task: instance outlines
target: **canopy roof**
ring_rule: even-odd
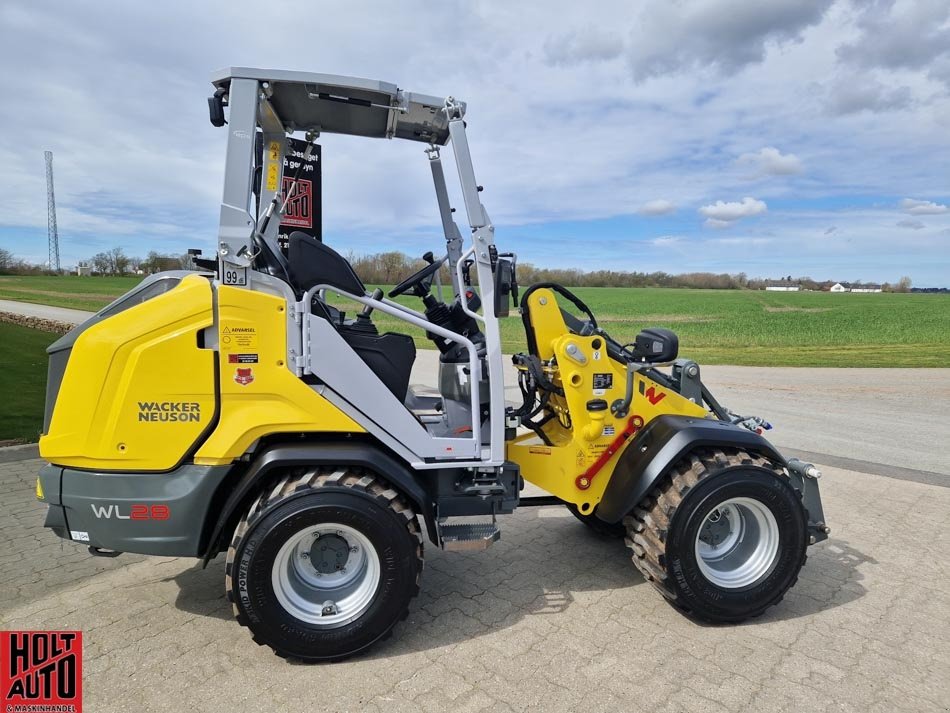
[[[228,88],[232,79],[250,79],[269,83],[272,93],[269,101],[285,126],[293,130],[318,130],[322,133],[335,133],[377,138],[397,138],[443,145],[449,140],[448,117],[444,111],[445,99],[401,90],[394,84],[352,77],[282,70],[231,67],[212,74],[212,83],[219,88]]]

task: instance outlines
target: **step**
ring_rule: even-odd
[[[439,527],[442,543],[442,549],[449,551],[479,551],[487,549],[496,541],[500,539],[500,530],[496,523],[480,523],[443,524]]]

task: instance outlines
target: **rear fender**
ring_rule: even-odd
[[[220,551],[222,539],[230,534],[227,530],[229,523],[233,524],[248,505],[249,500],[275,470],[298,466],[330,465],[357,466],[371,470],[389,483],[411,501],[414,510],[424,518],[430,541],[437,542],[435,522],[431,499],[415,475],[405,465],[386,453],[372,446],[360,443],[326,442],[308,443],[278,443],[270,446],[258,455],[233,489],[221,509],[204,554],[204,565]]]
[[[666,414],[653,419],[632,441],[620,456],[601,500],[593,514],[606,523],[617,523],[636,506],[660,479],[664,477],[687,452],[700,447],[732,447],[761,455],[784,467],[787,462],[765,438],[745,428],[723,421],[671,415]]]

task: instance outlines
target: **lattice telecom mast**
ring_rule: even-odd
[[[51,151],[45,151],[48,206],[48,235],[49,269],[58,273],[61,271],[58,234],[56,216],[52,159],[53,155]]]

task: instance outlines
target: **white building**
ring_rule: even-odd
[[[873,284],[863,284],[853,285],[849,283],[835,283],[830,289],[831,292],[873,293],[879,293],[883,291],[881,285]]]
[[[800,291],[800,286],[786,282],[772,282],[766,284],[765,291]]]

